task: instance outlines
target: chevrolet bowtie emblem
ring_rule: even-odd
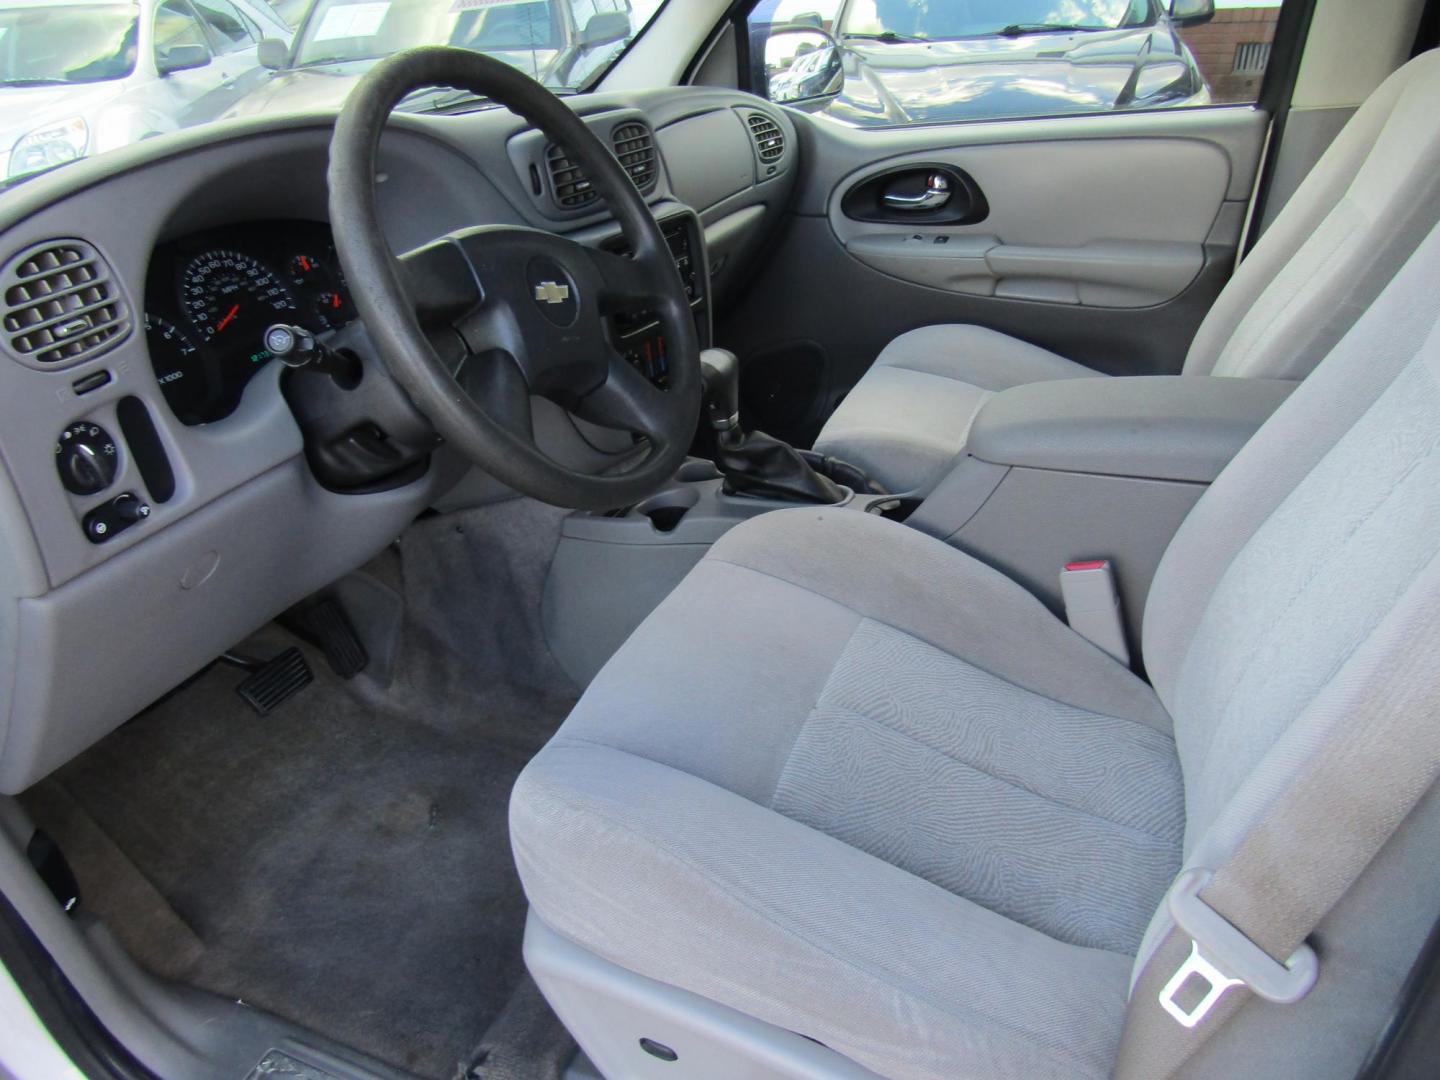
[[[550,281],[544,281],[534,286],[534,297],[536,301],[551,304],[561,304],[570,299],[570,289],[568,285]]]

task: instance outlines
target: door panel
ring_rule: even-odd
[[[718,341],[742,355],[747,407],[761,427],[807,440],[890,340],[909,329],[940,322],[969,322],[1006,332],[1111,374],[1178,373],[1193,334],[1231,271],[1269,118],[1261,111],[1243,107],[858,131],[793,113],[806,166],[791,223],[750,290],[720,322]],[[911,216],[893,207],[872,213],[888,173],[900,178],[897,195],[922,195],[927,165],[973,182],[984,217],[932,204]]]
[[[1179,295],[1199,273],[1204,261],[1203,246],[1228,188],[1231,168],[1228,154],[1213,144],[1198,140],[1157,138],[1043,142],[978,146],[909,156],[873,164],[839,181],[830,201],[829,218],[836,237],[849,254],[877,269],[912,283],[977,295],[1096,306],[1140,307],[1167,301]],[[944,222],[956,198],[972,202],[942,178],[931,205],[913,210],[893,209],[890,221],[856,220],[851,193],[874,185],[873,180],[911,162],[938,169],[963,168],[989,213],[981,220],[959,225]],[[902,200],[928,196],[895,195]]]

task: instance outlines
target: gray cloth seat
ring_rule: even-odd
[[[1301,379],[1335,345],[1440,216],[1440,127],[1433,118],[1440,101],[1440,51],[1413,59],[1382,84],[1350,120],[1228,282],[1196,334],[1184,361],[1184,374]],[[983,327],[959,324],[922,327],[892,341],[828,420],[815,443],[816,450],[854,463],[894,492],[928,492],[964,448],[973,416],[992,393],[1031,381],[1103,375],[1055,353]]]
[[[771,1022],[830,1041],[829,1017],[868,1015],[875,1022],[855,1035],[872,1060],[884,1061],[908,1044],[907,1074],[946,1076],[953,1058],[977,1055],[1014,1077],[1104,1076],[1120,1034],[1131,963],[1153,910],[1179,866],[1184,814],[1178,762],[1167,716],[1151,688],[1064,627],[1019,585],[928,537],[865,514],[830,510],[779,512],[728,534],[597,678],[562,730],[523,775],[512,802],[512,842],[532,904],[552,929],[629,968],[666,982],[683,967],[686,988],[749,1012],[759,991]],[[886,559],[861,594],[846,568],[882,550]],[[614,891],[617,866],[636,888]],[[644,937],[654,946],[637,956],[632,944]],[[641,673],[647,656],[663,675]]]
[[[851,510],[814,508],[769,513],[729,533],[620,649],[517,783],[511,802],[512,848],[534,916],[562,937],[610,963],[816,1040],[883,1077],[1023,1080],[1108,1075],[1128,1009],[1131,981],[1171,925],[1162,897],[1181,868],[1221,866],[1242,840],[1263,828],[1273,797],[1336,733],[1367,722],[1365,698],[1403,658],[1440,649],[1440,230],[1437,230],[1331,355],[1264,426],[1197,504],[1168,549],[1149,596],[1142,638],[1150,686],[1092,647],[1010,580],[915,530]],[[1341,1079],[1359,1069],[1440,909],[1440,797],[1432,790],[1316,931],[1323,962],[1315,990],[1288,1008],[1254,1002],[1211,1041],[1189,1076]]]

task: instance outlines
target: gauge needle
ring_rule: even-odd
[[[225,329],[229,324],[233,322],[240,312],[240,305],[236,303],[216,325],[215,330],[217,333]]]

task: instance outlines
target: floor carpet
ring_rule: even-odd
[[[539,635],[539,596],[559,520],[556,512],[519,499],[502,507],[421,521],[358,580],[374,601],[362,628],[376,660],[372,672],[343,683],[306,647],[316,682],[269,717],[255,716],[234,692],[245,673],[217,664],[27,793],[24,802],[75,864],[86,906],[101,916],[136,958],[157,973],[250,1002],[423,1077],[515,1077],[555,1075],[572,1046],[526,977],[519,948],[526,904],[509,853],[505,808],[515,776],[565,715],[576,694],[550,658]],[[296,642],[273,625],[242,646],[264,656]]]

